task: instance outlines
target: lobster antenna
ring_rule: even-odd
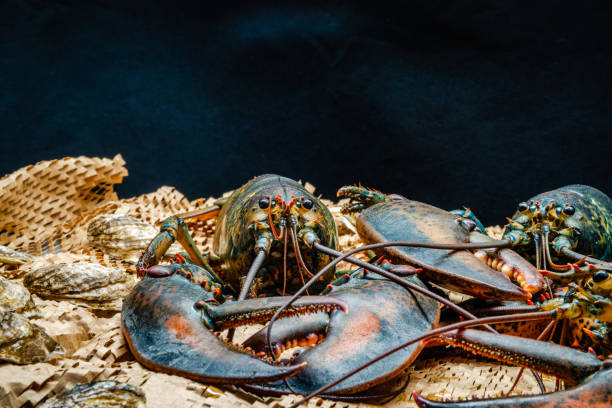
[[[298,260],[299,263],[301,263],[303,269],[307,276],[311,278],[314,276],[309,270],[306,265],[305,261],[304,261],[298,244],[296,228],[293,224],[292,231],[292,235],[295,242],[296,252],[296,256]]]
[[[283,287],[282,296],[285,296],[287,280],[287,247],[288,239],[287,234],[284,234],[284,239],[283,237],[284,242],[283,257]]]
[[[311,398],[327,390],[374,363],[410,345],[422,340],[433,337],[448,331],[487,324],[531,320],[550,319],[556,317],[557,312],[553,310],[551,311],[526,313],[522,314],[499,316],[488,317],[471,320],[467,320],[432,330],[410,340],[379,355],[366,363],[355,369],[338,379],[331,382],[307,395],[301,400],[289,407],[294,408],[307,401]]]
[[[296,239],[295,234],[293,227],[289,229],[289,230],[291,237],[292,244],[294,249],[294,253],[296,257],[296,261],[298,269],[299,274],[302,282],[303,288],[305,284],[305,283],[302,271],[302,266],[300,261],[299,252],[299,246]],[[306,294],[309,295],[307,288],[306,290]]]
[[[317,250],[337,257],[318,272],[283,305],[278,309],[270,320],[267,327],[268,349],[268,353],[272,354],[271,335],[271,330],[274,323],[283,311],[288,307],[314,283],[319,278],[344,259],[351,259],[352,262],[362,264],[371,271],[379,274],[407,289],[412,289],[436,300],[469,319],[475,319],[476,317],[463,308],[440,296],[422,287],[398,277],[378,267],[359,260],[355,258],[348,258],[352,255],[358,252],[393,246],[422,247],[440,249],[479,249],[495,247],[501,248],[510,246],[512,244],[508,241],[502,241],[482,243],[450,244],[438,244],[404,241],[396,241],[392,242],[377,243],[356,248],[345,253],[339,252],[318,243],[314,242],[313,247]],[[488,331],[496,332],[490,326],[484,326]]]
[[[542,234],[543,246],[544,253],[546,257],[545,260],[550,266],[553,269],[559,271],[567,271],[568,269],[572,269],[572,267],[568,265],[558,265],[553,262],[550,254],[549,243],[548,236],[549,238],[549,234],[550,233],[546,232]]]
[[[266,255],[266,251],[262,249],[258,251],[257,255],[250,268],[244,281],[240,292],[237,300],[244,300],[248,293],[254,279],[257,273],[261,267],[265,259]],[[235,331],[234,327],[228,330],[227,337],[228,341],[232,342]]]
[[[550,341],[555,330],[559,320],[554,320],[550,322],[537,338],[536,340],[541,340],[545,337],[550,334],[550,335],[547,341]],[[526,367],[521,367],[521,368],[508,392],[503,394],[507,397],[512,392],[518,383]]]

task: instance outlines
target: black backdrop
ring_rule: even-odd
[[[80,154],[111,157],[122,152],[131,174],[117,190],[124,197],[149,192],[164,184],[176,186],[190,198],[219,194],[260,173],[273,172],[310,181],[328,198],[342,185],[356,182],[447,208],[470,205],[486,223],[499,223],[513,212],[517,202],[545,190],[572,183],[591,184],[611,194],[612,68],[611,18],[610,1],[433,1],[213,2],[176,0],[132,1],[106,0],[1,0],[0,9],[0,175],[40,160]]]

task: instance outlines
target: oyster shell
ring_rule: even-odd
[[[34,316],[39,314],[29,291],[24,286],[10,281],[0,276],[0,312],[12,312],[22,314],[26,317]]]
[[[0,361],[5,361],[18,364],[27,364],[48,361],[52,354],[64,351],[60,346],[39,327],[31,323],[28,319],[21,315],[16,313],[4,311],[0,311]]]
[[[35,259],[35,257],[23,252],[13,250],[5,246],[0,245],[0,263],[16,265],[21,265],[31,261]]]
[[[122,214],[103,214],[93,218],[88,227],[87,231],[89,244],[94,247],[99,249],[108,254],[130,262],[135,263],[146,248],[150,241],[156,236],[158,231],[152,226],[145,223],[133,217]]]
[[[102,406],[108,408],[145,408],[146,400],[144,392],[137,387],[132,385],[111,381],[102,381],[98,382],[86,383],[75,385],[71,390],[62,393],[45,401],[39,408],[94,408]]]
[[[69,264],[65,263],[47,266],[35,269],[27,273],[24,277],[24,285],[32,292],[44,298],[67,300],[73,303],[95,309],[120,311],[123,299],[135,284],[135,278],[124,271],[116,268],[107,267],[94,263],[81,262]]]
[[[29,291],[21,285],[11,282],[4,278],[0,277],[0,360],[20,364],[26,364],[47,361],[54,352],[61,352],[62,348],[40,328],[29,321],[27,317],[40,315],[33,301]]]

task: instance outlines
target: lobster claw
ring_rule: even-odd
[[[531,294],[513,284],[507,276],[492,269],[475,257],[471,252],[464,250],[444,250],[413,247],[390,247],[380,251],[379,255],[385,255],[394,262],[415,265],[424,270],[418,275],[446,287],[477,297],[512,300],[525,300],[530,298]],[[450,213],[430,205],[405,199],[382,202],[363,211],[357,221],[357,228],[360,236],[366,243],[373,243],[393,241],[416,241],[424,243],[458,244],[470,242],[470,231],[456,221],[456,217]]]
[[[269,340],[273,347],[313,332],[322,333],[328,325],[325,337],[317,346],[303,349],[301,353],[293,357],[293,363],[308,362],[308,366],[287,381],[291,388],[283,382],[242,386],[248,389],[267,394],[277,395],[294,392],[307,394],[336,379],[387,350],[425,332],[438,324],[440,309],[438,302],[419,293],[407,290],[396,284],[385,279],[351,277],[347,283],[332,289],[330,295],[344,301],[349,305],[350,311],[349,315],[333,312],[327,320],[324,316],[313,316],[307,323],[309,330],[304,330],[304,325],[295,319],[285,319],[272,327],[272,336]],[[372,400],[381,400],[372,389],[397,378],[418,355],[423,346],[419,344],[413,344],[367,368],[330,389],[330,393],[341,398],[361,393]],[[247,343],[263,350],[268,340],[265,331],[255,334]]]
[[[442,341],[503,361],[525,366],[533,367],[538,371],[558,376],[571,385],[580,384],[574,388],[550,394],[481,400],[441,402],[428,400],[415,392],[414,399],[419,407],[452,407],[475,408],[506,407],[565,407],[576,408],[586,406],[597,407],[610,406],[612,399],[612,371],[607,362],[602,362],[594,355],[555,344],[513,336],[494,334],[477,330],[468,329],[461,331],[453,331],[440,336]]]
[[[597,372],[582,384],[574,388],[558,392],[531,396],[523,396],[483,400],[461,401],[453,401],[445,402],[428,400],[415,392],[413,396],[415,401],[420,408],[490,408],[494,407],[499,408],[533,407],[544,408],[554,408],[559,407],[576,408],[588,406],[589,407],[608,407],[612,406],[612,370],[608,369]]]
[[[197,308],[196,303],[208,294],[203,288],[178,275],[173,275],[162,278],[146,278],[137,284],[125,300],[122,312],[122,329],[132,352],[142,364],[151,369],[180,375],[199,381],[211,383],[267,382],[289,377],[295,374],[307,364],[303,363],[292,365],[277,365],[258,358],[218,338],[203,322],[203,311]],[[286,299],[279,300],[272,307],[268,298],[265,305],[257,303],[258,299],[254,299],[247,311],[245,305],[238,314],[252,312],[265,311],[257,314],[262,318],[269,317],[269,312],[275,310],[276,305],[283,303]],[[324,307],[343,308],[340,304],[332,298],[327,298]],[[223,313],[217,313],[216,320],[224,319]]]

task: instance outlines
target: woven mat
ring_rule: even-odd
[[[121,156],[117,154],[113,159],[80,157],[40,162],[21,169],[0,179],[0,244],[38,256],[35,262],[22,267],[0,266],[0,274],[18,280],[30,268],[51,264],[89,261],[121,268],[134,275],[134,265],[111,257],[87,245],[87,225],[92,218],[100,214],[128,214],[154,226],[172,214],[193,210],[214,203],[214,198],[204,198],[190,201],[172,187],[164,186],[149,194],[120,200],[112,188],[128,174]],[[51,396],[82,382],[110,379],[129,383],[141,387],[147,395],[147,407],[285,407],[299,400],[298,395],[279,398],[261,398],[236,389],[220,389],[183,378],[150,371],[136,362],[127,348],[119,326],[120,314],[101,314],[67,302],[46,300],[33,296],[44,317],[34,321],[66,349],[66,356],[49,362],[22,366],[0,363],[0,407],[31,407]],[[411,379],[406,391],[387,405],[391,407],[413,407],[412,392],[417,391],[428,397],[449,399],[498,396],[509,389],[519,369],[469,357],[445,353],[419,360],[409,369]],[[325,201],[336,218],[340,236],[341,249],[345,250],[361,244],[352,224],[339,213],[339,203]],[[195,240],[204,253],[211,250],[214,220],[188,224]],[[513,394],[531,394],[539,392],[533,376],[523,375]],[[328,401],[316,398],[304,406],[314,407],[356,407],[370,405]],[[554,378],[544,378],[548,389],[554,388]],[[311,185],[306,184],[307,189],[314,190]]]

